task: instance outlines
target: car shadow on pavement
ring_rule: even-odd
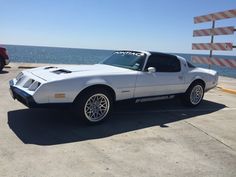
[[[225,105],[205,100],[196,108],[187,108],[181,105],[177,99],[169,100],[155,102],[134,104],[130,104],[126,102],[120,102],[115,105],[114,112],[109,120],[108,120],[96,125],[87,125],[82,122],[74,115],[72,111],[66,110],[36,109],[25,109],[8,112],[8,123],[13,132],[26,144],[47,145],[55,145],[59,144],[83,141],[87,140],[103,138],[123,133],[150,127],[157,126],[164,128],[168,128],[170,123],[194,117],[196,116],[208,114],[219,110],[225,108]]]

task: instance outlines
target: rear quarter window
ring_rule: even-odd
[[[194,65],[189,62],[187,62],[188,67],[191,68],[196,68]]]
[[[145,69],[146,71],[148,68],[149,67],[154,67],[156,68],[156,72],[180,72],[181,70],[181,65],[179,60],[176,56],[161,54],[152,54],[149,58],[146,66]]]

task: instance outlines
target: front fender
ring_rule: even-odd
[[[104,79],[100,78],[93,78],[85,82],[84,87],[82,90],[85,88],[86,88],[93,85],[97,85],[101,84],[102,85],[106,85],[111,87],[111,85],[112,84],[108,83],[109,82]]]

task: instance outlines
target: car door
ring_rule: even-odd
[[[181,62],[176,56],[164,54],[153,54],[148,58],[144,71],[138,73],[135,90],[134,97],[138,98],[139,97],[157,96],[162,95],[166,95],[175,94],[183,92],[185,80],[183,71],[181,68]],[[155,67],[156,71],[157,72],[148,72],[148,67]]]

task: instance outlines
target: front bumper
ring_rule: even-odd
[[[10,83],[10,92],[14,100],[15,99],[16,99],[20,102],[26,106],[30,108],[37,107],[37,104],[34,100],[32,96],[16,87],[12,86],[11,85]]]
[[[36,102],[35,101],[33,97],[33,96],[22,90],[14,86],[14,83],[12,79],[10,82],[9,80],[10,90],[9,88],[10,93],[13,98],[13,99],[17,99],[20,102],[26,106],[30,108],[69,108],[73,106],[73,103],[48,103],[40,104]]]

